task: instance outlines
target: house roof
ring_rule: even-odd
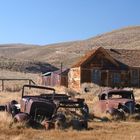
[[[79,67],[86,63],[90,58],[95,56],[96,53],[98,53],[98,51],[102,51],[108,59],[112,62],[117,65],[120,64],[124,64],[130,67],[140,67],[140,50],[134,50],[118,49],[105,49],[101,47],[96,47],[96,48],[92,50],[86,54],[85,55],[84,57],[83,57],[74,65],[71,67]]]
[[[47,72],[41,75],[46,76],[52,75],[51,74],[52,72]]]
[[[106,49],[111,56],[118,61],[127,65],[130,67],[140,67],[140,50],[133,50],[119,49]]]
[[[70,70],[66,68],[61,69],[63,70],[59,69],[59,70],[53,72],[53,73],[58,75],[63,74],[65,74]]]
[[[115,59],[108,53],[109,52],[104,49],[105,48],[100,47],[96,47],[96,48],[90,51],[86,54],[84,55],[86,56],[84,56],[74,65],[71,67],[79,67],[86,63],[86,62],[92,58],[100,51],[102,51],[106,57],[107,58],[113,63],[117,66],[119,65]]]
[[[64,75],[68,73],[69,69],[65,68],[61,69],[63,70],[60,69],[56,71],[52,71],[44,73],[43,76],[50,76],[52,74],[59,75],[63,74]]]

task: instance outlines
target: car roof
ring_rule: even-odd
[[[133,93],[133,90],[127,89],[110,89],[102,91],[99,95],[106,94],[114,92],[114,93],[123,92],[129,93],[127,92],[132,93]]]

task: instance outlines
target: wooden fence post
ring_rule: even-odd
[[[29,85],[31,85],[31,80],[29,80]]]
[[[2,80],[2,91],[4,91],[4,80]]]

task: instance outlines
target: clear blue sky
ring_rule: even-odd
[[[0,0],[0,44],[9,43],[18,43],[41,44],[39,45],[61,42],[84,39],[92,37],[97,35],[103,33],[116,29],[124,27],[136,25],[140,25],[140,0]]]

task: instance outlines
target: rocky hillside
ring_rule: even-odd
[[[42,46],[34,45],[15,44],[9,45],[0,45],[0,59],[3,63],[5,62],[1,59],[7,58],[13,60],[16,64],[18,61],[19,65],[21,62],[30,61],[35,63],[36,62],[41,62],[42,64],[43,65],[47,63],[59,68],[60,66],[61,61],[65,67],[69,67],[78,59],[88,51],[92,49],[97,46],[101,46],[105,48],[111,48],[136,49],[140,49],[140,26],[135,26],[133,27],[129,27],[117,30],[107,33],[99,35],[95,37],[80,41],[69,42],[54,44]]]

